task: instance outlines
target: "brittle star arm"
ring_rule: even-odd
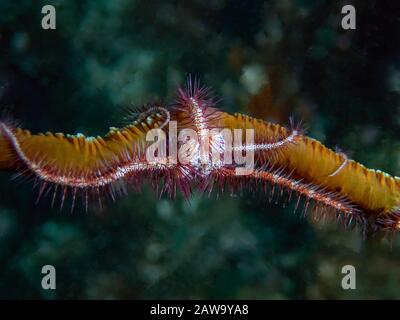
[[[99,193],[104,190],[114,199],[116,192],[125,192],[125,181],[146,177],[150,178],[165,179],[165,189],[171,193],[175,193],[176,183],[185,194],[190,192],[187,181],[190,174],[189,168],[181,166],[167,158],[152,162],[146,161],[145,154],[146,133],[151,129],[165,126],[166,116],[159,113],[155,113],[122,129],[113,129],[103,138],[87,138],[82,135],[68,136],[61,134],[48,134],[31,135],[29,131],[14,128],[4,122],[0,122],[0,146],[2,150],[0,165],[5,169],[9,169],[17,172],[17,176],[27,176],[32,177],[40,183],[38,200],[47,189],[54,188],[53,203],[58,190],[61,190],[61,207],[63,203],[68,189],[72,193],[74,205],[76,193],[84,191],[87,203],[88,192]]]
[[[320,188],[325,188],[346,198],[364,212],[365,216],[374,221],[379,221],[383,225],[382,219],[391,225],[400,225],[392,217],[398,217],[400,198],[400,178],[391,176],[381,171],[370,169],[355,161],[347,159],[342,153],[338,153],[328,148],[318,141],[303,135],[299,135],[295,142],[286,148],[281,148],[279,152],[274,158],[274,168],[284,168],[286,173],[292,173],[300,179]],[[272,139],[290,134],[284,127],[240,114],[232,115],[225,113],[219,117],[217,125],[226,128],[254,129],[257,134]]]

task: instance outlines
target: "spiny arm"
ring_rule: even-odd
[[[86,179],[89,187],[91,180],[94,187],[105,175],[118,171],[117,168],[127,168],[134,163],[138,165],[144,157],[143,153],[146,141],[146,134],[150,129],[156,128],[164,122],[163,115],[156,113],[142,121],[134,123],[121,129],[112,128],[105,137],[88,138],[80,134],[73,136],[59,133],[55,134],[50,133],[33,135],[28,131],[13,127],[0,121],[0,169],[21,171],[25,174],[35,174],[44,180],[58,181],[62,184],[79,187],[79,183]],[[107,184],[107,179],[103,180],[102,185]]]
[[[283,168],[297,178],[338,193],[346,197],[365,211],[375,215],[384,215],[396,209],[400,202],[400,179],[377,170],[370,169],[352,160],[348,160],[343,154],[335,152],[314,139],[300,135],[290,147],[281,149],[275,158],[275,166]],[[269,123],[240,114],[230,115],[225,113],[218,121],[218,126],[231,128],[254,129],[257,135],[271,138],[290,135],[287,129],[275,124]],[[257,156],[262,157],[262,149]]]

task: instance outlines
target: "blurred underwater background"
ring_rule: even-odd
[[[183,83],[188,73],[195,74],[215,91],[220,99],[218,106],[229,112],[241,112],[286,125],[291,115],[306,122],[310,136],[333,148],[337,146],[352,158],[369,167],[400,175],[400,2],[375,0],[272,0],[268,1],[210,0],[171,1],[105,0],[58,1],[0,0],[0,106],[32,132],[82,133],[89,136],[105,134],[110,126],[121,126],[125,108],[158,101],[174,101],[177,86]],[[29,183],[14,183],[9,173],[0,173],[0,299],[197,299],[400,299],[400,239],[386,240],[364,239],[359,232],[346,230],[336,223],[316,224],[294,212],[294,202],[285,207],[251,191],[234,197],[196,194],[189,200],[161,198],[146,185],[141,193],[132,192],[100,211],[93,205],[87,214],[81,207],[73,211],[51,208],[49,197],[36,204],[37,190]],[[357,11],[357,30],[341,29],[341,7],[352,4]],[[351,264],[357,269],[357,290],[342,290],[342,266]],[[54,265],[57,271],[57,290],[42,290],[42,265]],[[57,30],[43,30],[41,8],[47,4],[56,6]]]

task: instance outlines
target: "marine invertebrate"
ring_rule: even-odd
[[[218,109],[207,88],[200,85],[198,81],[189,78],[186,87],[178,89],[178,100],[171,106],[154,105],[140,111],[135,120],[124,128],[112,128],[105,137],[89,137],[47,133],[34,135],[5,121],[0,121],[0,170],[11,170],[22,176],[32,177],[40,183],[38,200],[43,194],[53,192],[52,204],[59,195],[62,208],[66,195],[72,195],[72,208],[77,196],[82,196],[87,208],[90,196],[96,195],[100,200],[103,194],[108,195],[114,200],[118,194],[126,193],[127,185],[140,186],[145,180],[173,197],[179,189],[188,197],[194,187],[205,191],[215,188],[220,191],[228,189],[232,192],[248,188],[261,190],[273,197],[276,188],[280,197],[286,192],[289,200],[294,193],[297,197],[297,207],[302,196],[305,200],[304,213],[311,207],[316,216],[333,215],[348,225],[359,225],[365,230],[367,226],[374,231],[381,230],[395,230],[399,228],[400,179],[366,167],[306,136],[299,126],[292,125],[288,128],[240,114],[231,115]],[[237,169],[248,169],[242,172]]]

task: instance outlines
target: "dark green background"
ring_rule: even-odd
[[[299,0],[242,1],[237,0],[147,1],[118,0],[108,1],[16,1],[0,0],[0,105],[32,131],[57,131],[90,135],[105,134],[109,126],[120,125],[125,107],[158,100],[172,101],[177,85],[183,82],[188,72],[195,73],[218,93],[223,110],[245,112],[250,96],[244,75],[247,70],[280,70],[279,100],[291,99],[287,112],[305,120],[311,135],[331,147],[339,146],[352,158],[369,166],[394,174],[400,172],[400,49],[400,10],[396,1],[321,1]],[[281,205],[269,204],[264,195],[244,192],[243,196],[215,198],[197,194],[188,202],[180,197],[174,200],[161,199],[145,186],[141,194],[132,193],[99,212],[93,205],[87,214],[81,207],[70,214],[68,210],[50,209],[50,199],[45,199],[35,206],[36,192],[30,183],[13,183],[8,172],[0,174],[0,298],[103,298],[239,298],[256,299],[395,298],[400,298],[400,242],[364,240],[357,231],[346,231],[335,224],[316,225],[294,213],[292,204],[284,210]],[[345,31],[340,28],[341,6],[352,3],[357,9],[357,30]],[[341,267],[348,263],[357,268],[357,290],[347,292],[341,288]],[[52,3],[57,9],[57,30],[44,31],[41,27],[41,6]],[[41,267],[48,263],[57,268],[57,291],[41,290]]]

